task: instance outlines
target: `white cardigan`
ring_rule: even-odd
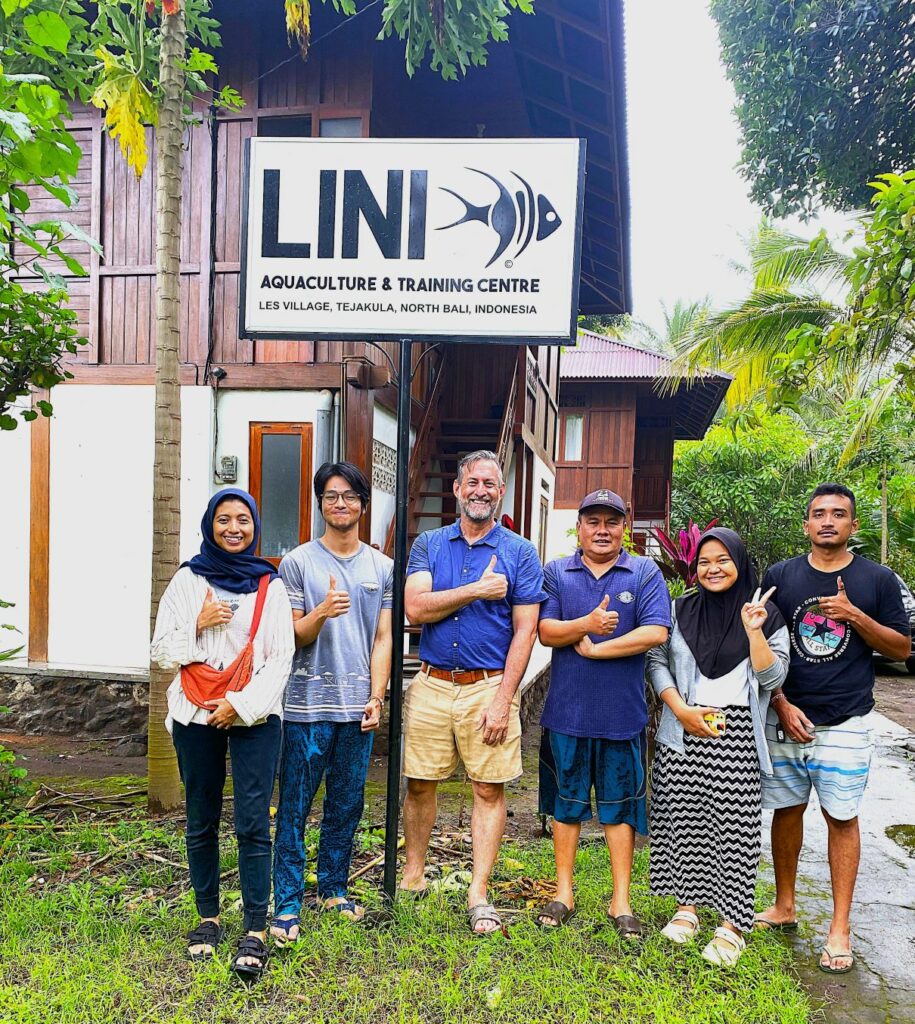
[[[184,566],[175,575],[166,589],[159,606],[150,657],[163,669],[179,670],[167,693],[168,705],[166,728],[171,732],[172,722],[205,724],[209,711],[199,708],[187,699],[181,685],[180,666],[202,661],[219,670],[228,666],[247,645],[257,593],[238,595],[239,606],[228,624],[206,628],[198,637],[195,624],[211,584]],[[294,637],[291,609],[282,579],[276,578],[270,583],[258,631],[253,644],[253,678],[243,690],[225,694],[240,718],[237,723],[249,726],[263,721],[272,713],[282,717],[284,692],[289,677],[294,650]]]

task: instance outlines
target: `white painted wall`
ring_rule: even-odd
[[[56,389],[50,446],[50,574],[48,658],[55,664],[116,667],[142,667],[148,662],[148,606],[150,582],[154,393],[153,386],[72,386]]]
[[[218,400],[219,434],[216,456],[218,460],[227,454],[238,457],[238,480],[235,486],[248,490],[249,478],[249,452],[250,422],[307,422],[313,425],[313,444],[316,415],[320,404],[320,390],[277,391],[229,390],[221,387]],[[215,482],[210,491],[210,495],[223,486],[234,486]],[[313,472],[315,468],[313,449],[312,454]]]
[[[224,485],[214,480],[212,471],[213,413],[213,392],[209,387],[182,387],[182,431],[181,500],[180,561],[187,560],[199,551],[201,541],[200,522],[210,496]]]
[[[51,435],[50,526],[49,661],[55,664],[105,668],[144,668],[148,662],[148,607],[150,584],[154,418],[154,389],[150,386],[67,386],[56,390]],[[210,467],[211,392],[206,388],[185,386],[182,390],[182,516],[180,547],[182,561],[199,549],[199,518],[212,491]]]
[[[143,668],[147,665],[151,543],[154,392],[152,386],[67,386],[55,391],[55,414],[51,430],[49,662],[98,668]],[[185,561],[200,549],[200,520],[210,496],[224,485],[214,478],[212,469],[213,393],[208,387],[182,387],[182,458],[180,558]],[[248,488],[249,423],[253,421],[313,422],[318,392],[223,391],[219,401],[220,422],[219,455],[235,454],[239,459],[238,487]],[[18,454],[17,477],[23,480],[24,499],[13,504],[14,529],[24,540],[24,554],[17,556],[21,544],[12,545],[17,562],[4,550],[14,601],[23,592],[27,609],[28,577],[28,465]]]
[[[547,546],[546,551],[547,561],[572,554],[576,546],[575,537],[567,535],[568,529],[574,527],[577,521],[577,511],[573,509],[560,509],[552,508],[549,515]]]
[[[29,549],[30,449],[31,427],[21,420],[15,431],[0,431],[0,479],[4,496],[0,506],[0,531],[4,539],[0,549],[0,599],[13,603],[16,607],[0,609],[0,623],[14,626],[19,632],[0,630],[0,649],[8,649],[27,644],[29,600]],[[26,648],[15,661],[27,660]],[[11,412],[18,418],[19,406]]]

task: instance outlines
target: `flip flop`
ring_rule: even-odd
[[[354,900],[347,897],[331,897],[320,903],[320,909],[325,912],[334,912],[345,919],[355,923],[361,922],[365,916],[365,907]]]
[[[289,933],[293,927],[300,927],[300,920],[298,916],[295,916],[287,918],[277,917],[272,918],[270,925],[271,935],[274,945],[280,948],[293,944],[298,940],[299,936],[291,937]],[[282,931],[283,935],[273,935],[273,928]]]
[[[537,913],[535,917],[535,923],[540,929],[550,930],[565,926],[575,915],[576,911],[560,901],[554,900],[543,906]],[[542,920],[542,918],[552,919],[554,923]]]
[[[827,956],[829,960],[829,965],[823,965],[822,960],[818,960],[818,967],[823,972],[832,975],[838,975],[850,972],[855,967],[855,957],[851,950],[836,952],[832,951],[827,944],[823,946],[823,951]],[[840,968],[832,967],[834,961],[841,958],[850,958],[851,962],[848,966]]]
[[[798,930],[798,920],[787,922],[774,922],[762,915],[756,915],[754,919],[754,928],[763,931],[779,931],[792,932]]]

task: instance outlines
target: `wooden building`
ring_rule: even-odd
[[[621,0],[537,0],[536,16],[511,15],[509,43],[491,45],[488,64],[451,83],[426,70],[407,78],[400,41],[376,42],[381,8],[373,5],[347,20],[322,3],[313,7],[313,42],[307,63],[287,47],[281,7],[271,0],[237,4],[216,0],[213,11],[222,23],[219,82],[237,88],[246,102],[241,111],[216,113],[202,106],[185,142],[181,273],[182,557],[189,557],[199,545],[198,517],[212,491],[230,481],[254,491],[263,514],[262,554],[275,559],[313,534],[318,520],[309,495],[312,472],[325,458],[349,458],[369,472],[375,489],[364,538],[389,545],[393,498],[393,393],[383,349],[356,342],[246,340],[238,337],[243,142],[252,136],[362,137],[581,137],[587,141],[587,174],[580,281],[581,311],[620,313],[629,309],[628,210]],[[24,655],[32,665],[75,665],[82,673],[142,672],[147,662],[152,486],[154,343],[154,174],[136,179],[103,129],[99,110],[74,109],[72,127],[84,154],[76,184],[80,203],[66,216],[103,243],[102,257],[75,242],[70,249],[89,269],[88,277],[70,279],[71,301],[88,342],[73,362],[74,379],[53,392],[54,417],[0,437],[0,457],[15,492],[3,511],[14,544],[3,547],[0,595],[16,604],[8,615],[27,640]],[[545,549],[555,485],[560,349],[536,344],[479,346],[456,342],[416,354],[421,362],[412,394],[415,437],[411,462],[411,533],[453,519],[450,483],[458,455],[481,446],[498,450],[509,482],[505,508],[519,530]],[[31,207],[36,219],[60,212],[44,197]],[[150,168],[155,160],[155,132],[149,127]]]
[[[651,527],[669,528],[670,494],[674,441],[702,439],[727,391],[731,378],[724,373],[708,371],[691,384],[677,378],[671,390],[672,360],[669,356],[585,331],[580,331],[576,346],[563,352],[560,374],[559,421],[554,524],[550,554],[560,554],[567,550],[566,531],[573,525],[582,496],[602,486],[617,492],[628,505],[634,542],[644,548]]]

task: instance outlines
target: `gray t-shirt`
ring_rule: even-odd
[[[370,658],[381,610],[392,608],[393,560],[363,543],[356,554],[346,558],[335,556],[318,539],[297,547],[283,558],[278,571],[286,587],[292,609],[308,613],[324,600],[334,575],[337,590],[347,590],[352,603],[349,612],[336,618],[327,619],[313,645],[296,649],[285,700],[284,719],[291,722],[348,722],[361,720],[370,692]]]

